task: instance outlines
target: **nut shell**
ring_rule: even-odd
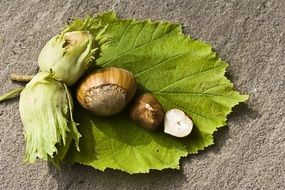
[[[136,82],[134,77],[132,73],[124,69],[112,67],[108,67],[103,69],[94,71],[90,73],[82,80],[77,89],[77,99],[80,104],[85,108],[93,112],[98,115],[103,116],[107,116],[115,114],[123,110],[128,103],[134,95],[136,91]]]
[[[162,123],[164,116],[164,109],[156,98],[156,97],[150,94],[143,94],[136,99],[130,109],[130,117],[137,123],[141,126],[149,130],[154,130]]]

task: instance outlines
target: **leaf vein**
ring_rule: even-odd
[[[132,22],[129,22],[128,26],[126,27],[122,35],[117,44],[116,51],[115,49],[115,54],[113,55],[117,56],[117,52],[121,42],[122,42],[123,37],[125,36],[126,32],[129,28],[131,26]]]
[[[136,37],[134,41],[133,49],[134,47],[135,49],[137,41],[140,36],[146,25],[146,22],[145,22],[142,28]]]
[[[113,132],[112,127],[110,127],[111,131],[110,130],[111,134],[110,132],[110,138],[112,153],[114,158],[117,163],[121,168],[125,169],[125,167],[120,164],[115,155],[113,141]]]
[[[208,71],[210,71],[221,67],[224,65],[218,65],[220,66],[210,68],[210,69],[205,70],[201,72],[197,72],[190,75],[186,77],[180,79],[172,83],[171,83],[163,88],[155,92],[156,93],[162,92],[164,90],[180,82],[188,79],[198,74],[204,73]]]
[[[103,67],[107,65],[111,62],[114,61],[114,60],[119,58],[126,54],[131,52],[139,48],[141,48],[145,46],[149,45],[160,39],[164,37],[166,37],[174,31],[175,31],[174,28],[173,30],[166,34],[161,36],[160,37],[155,39],[151,41],[149,41],[141,45],[127,51],[121,54],[117,55],[116,55],[111,59],[108,61],[107,61],[102,65]],[[118,48],[119,44],[118,44],[116,49]],[[117,53],[117,50],[116,51]]]
[[[176,58],[187,54],[188,52],[185,53],[185,52],[181,53],[180,53],[166,59],[160,62],[159,62],[151,67],[149,67],[135,74],[135,76],[137,76],[153,69],[159,66],[161,66],[161,65],[166,63],[171,60]]]

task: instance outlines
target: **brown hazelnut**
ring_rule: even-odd
[[[136,82],[134,77],[132,73],[124,69],[112,67],[111,67],[93,71],[89,74],[82,80],[77,89],[77,99],[80,104],[85,108],[100,116],[107,116],[115,114],[123,110],[128,103],[133,97],[136,91]]]
[[[164,110],[163,108],[159,102],[156,97],[150,94],[144,94],[135,99],[133,103],[133,104],[130,109],[130,117],[137,123],[143,127],[149,130],[154,130],[162,123],[164,116]]]

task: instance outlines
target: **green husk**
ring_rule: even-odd
[[[74,140],[78,150],[78,144],[80,135],[76,127],[77,124],[73,121],[72,113],[73,105],[71,96],[65,84],[59,82],[53,79],[53,73],[41,72],[34,77],[32,81],[27,84],[25,89],[21,92],[19,108],[21,117],[24,127],[24,134],[26,143],[25,156],[25,162],[34,163],[37,158],[46,160],[56,158],[55,163],[58,165],[65,155],[68,149],[72,139]]]
[[[63,33],[54,37],[44,46],[39,55],[38,61],[39,65],[41,71],[48,72],[51,70],[54,72],[54,77],[68,86],[73,85],[82,75],[89,67],[91,62],[94,58],[93,56],[96,50],[95,45],[95,41],[93,36],[86,31],[75,31]]]

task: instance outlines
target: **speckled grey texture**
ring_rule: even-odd
[[[251,96],[247,104],[236,107],[230,117],[228,126],[216,133],[216,144],[197,155],[191,155],[181,161],[181,171],[172,170],[158,171],[153,171],[149,174],[143,174],[131,175],[117,171],[109,170],[101,172],[82,165],[67,166],[60,171],[43,162],[32,165],[27,165],[22,163],[24,144],[22,132],[22,126],[19,115],[17,99],[0,104],[0,152],[0,190],[37,189],[156,189],[266,189],[285,189],[285,83],[285,34],[285,1],[281,0],[179,0],[147,0],[95,1],[71,0],[67,1],[13,0],[0,0],[0,94],[21,84],[11,83],[7,78],[11,72],[33,74],[37,72],[37,56],[46,41],[61,30],[69,18],[80,17],[114,8],[120,17],[134,17],[140,19],[147,18],[169,20],[182,23],[187,34],[212,44],[217,53],[225,60],[230,63],[227,74],[234,83],[236,88],[243,92],[248,92]]]

